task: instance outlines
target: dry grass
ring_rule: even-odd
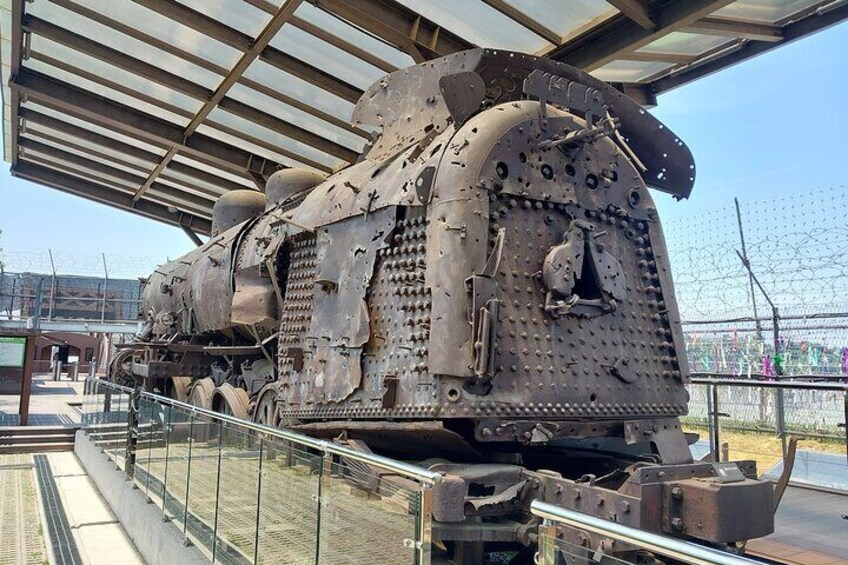
[[[730,460],[748,459],[757,461],[757,471],[762,474],[773,468],[782,458],[782,448],[780,438],[773,433],[766,433],[721,429],[720,440],[722,444],[727,443]],[[805,450],[845,455],[845,442],[839,440],[820,438],[800,438],[798,444],[798,450]],[[698,433],[702,439],[708,439],[707,427],[687,425],[683,428],[688,432]]]

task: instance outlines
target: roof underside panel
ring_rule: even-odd
[[[578,66],[612,83],[645,104],[655,103],[655,95],[848,18],[848,4],[827,0],[541,0],[134,0],[0,0],[0,74],[2,78],[4,157],[16,175],[148,217],[208,234],[213,201],[231,189],[261,189],[267,176],[281,167],[304,167],[330,173],[355,161],[373,132],[350,124],[354,104],[365,89],[385,74],[422,61],[477,46],[530,52]]]

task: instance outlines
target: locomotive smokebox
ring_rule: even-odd
[[[266,204],[265,209],[268,210],[278,205],[288,201],[295,195],[312,188],[321,183],[326,179],[325,175],[306,169],[290,168],[278,171],[271,175],[266,182]]]
[[[211,233],[213,237],[249,219],[262,214],[265,208],[265,197],[262,193],[252,190],[233,190],[223,195],[215,202],[212,212],[212,228]]]

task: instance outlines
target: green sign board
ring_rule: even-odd
[[[0,337],[0,367],[5,367],[22,368],[24,364],[26,345],[26,338],[22,337]]]

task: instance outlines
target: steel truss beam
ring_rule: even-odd
[[[564,45],[549,52],[547,56],[555,60],[567,63],[587,71],[594,70],[614,60],[621,58],[624,54],[640,48],[652,42],[699,20],[734,1],[735,0],[687,0],[683,2],[671,2],[656,10],[653,16],[656,27],[646,29],[625,15],[619,15],[573,39]]]
[[[115,139],[69,123],[25,107],[20,109],[19,115],[24,121],[25,126],[30,123],[42,126],[51,130],[60,132],[75,138],[83,140],[139,160],[155,164],[162,158],[157,154],[119,141]],[[244,189],[246,186],[208,172],[177,161],[172,161],[169,165],[168,169],[176,173],[185,175],[218,187],[224,190]],[[104,154],[104,158],[114,159],[114,157]],[[122,161],[123,166],[131,166],[130,164]],[[67,144],[63,139],[57,141]]]
[[[167,103],[141,92],[132,89],[103,77],[46,56],[36,51],[32,51],[30,57],[47,63],[51,65],[131,97],[158,107],[188,120],[192,119],[193,113]],[[331,168],[325,165],[290,152],[275,145],[215,121],[207,119],[204,125],[228,134],[241,140],[266,149],[274,153],[285,156],[295,161],[326,172],[331,172]],[[49,102],[39,101],[43,105],[49,106],[84,120],[88,118],[72,110],[59,108]],[[220,168],[214,161],[202,155],[192,155],[194,159],[211,166]],[[271,161],[267,161],[267,166],[265,170],[269,173],[280,167]],[[169,146],[166,144],[154,144],[164,148]]]
[[[19,140],[19,145],[25,150],[24,155],[26,155],[28,150],[48,156],[96,173],[118,179],[128,184],[139,184],[144,181],[147,172],[144,169],[145,176],[134,174],[76,154],[31,138],[23,137]],[[207,189],[172,179],[166,179],[186,186],[204,194],[201,198],[185,191],[173,198],[183,200],[186,204],[200,211],[204,211],[208,214],[218,195]],[[174,190],[169,186],[154,182],[151,187],[163,193],[170,193]]]
[[[639,25],[645,29],[652,29],[656,24],[652,16],[647,0],[605,0],[610,4]]]
[[[222,77],[226,76],[229,70],[210,61],[155,37],[140,31],[136,28],[105,16],[101,13],[78,4],[70,0],[51,0],[51,2],[80,15],[126,35],[200,67]],[[338,117],[311,106],[307,103],[279,92],[247,78],[242,77],[237,81],[241,84],[340,128],[368,140],[369,134]],[[263,2],[273,15],[276,11],[276,6]],[[292,18],[290,22],[294,25],[297,18]]]
[[[556,46],[562,44],[562,38],[559,34],[538,21],[530,17],[526,14],[504,0],[482,0],[488,5],[517,23]]]
[[[23,26],[25,31],[39,35],[164,86],[198,100],[205,102],[199,121],[193,118],[186,130],[190,136],[220,100],[220,106],[233,114],[266,127],[293,139],[341,159],[353,162],[359,154],[351,150],[300,127],[268,114],[259,122],[251,107],[236,100],[224,98],[224,94],[232,87],[233,81],[225,78],[220,88],[213,93],[206,88],[193,82],[107,46],[100,44],[80,35],[33,16],[25,16]],[[248,52],[237,65],[246,63],[241,72],[255,59],[257,52]],[[298,155],[291,153],[289,157],[297,160]],[[265,39],[270,42],[273,33]],[[279,153],[284,154],[285,150],[281,148]],[[281,17],[280,25],[286,21]],[[234,77],[241,76],[239,71]]]
[[[444,29],[410,9],[393,0],[311,0],[314,5],[338,16],[390,43],[398,48],[407,52],[418,62],[476,47],[474,44]]]
[[[245,53],[251,49],[253,38],[210,17],[172,0],[133,0],[134,2]],[[261,53],[260,58],[264,61],[348,101],[355,103],[364,91],[359,88],[341,80],[301,60],[291,56],[269,45]]]
[[[690,32],[753,40],[757,41],[778,42],[784,38],[780,27],[771,25],[741,21],[725,18],[707,17],[686,26],[681,30]]]
[[[698,79],[746,60],[775,48],[775,43],[767,42],[747,42],[729,54],[694,63],[688,67],[681,69],[666,77],[657,79],[653,84],[653,88],[656,94],[666,92],[684,84]],[[842,22],[848,19],[848,4],[842,4],[830,10],[824,11],[812,11],[809,16],[787,24],[781,28],[783,39],[777,46],[784,45]]]
[[[97,201],[119,209],[128,211],[175,226],[189,226],[196,232],[207,235],[211,232],[211,221],[185,212],[171,212],[167,206],[147,200],[134,202],[131,194],[125,194],[104,186],[40,165],[21,160],[11,169],[14,176],[52,187],[61,191]]]
[[[206,100],[203,105],[192,118],[184,131],[184,138],[190,137],[217,106],[253,121],[259,124],[267,123],[283,127],[283,134],[314,146],[320,146],[329,148],[340,147],[320,137],[268,114],[261,113],[248,106],[237,101],[225,98],[227,93],[270,42],[294,12],[303,0],[288,0],[271,19],[250,47],[227,74],[216,89]],[[177,146],[171,146],[134,195],[134,200],[140,199],[169,164],[177,153]],[[306,142],[304,138],[311,139],[312,143]],[[353,161],[355,156],[348,160]],[[223,104],[228,103],[229,108]]]
[[[183,139],[183,129],[169,122],[55,79],[23,67],[11,83],[13,88],[39,102],[131,137],[136,137],[155,146],[177,146],[183,152],[203,162],[211,162],[216,166],[243,175],[252,173],[263,174],[268,169],[276,170],[276,164],[271,164],[264,158],[201,134],[196,134],[187,139]]]

